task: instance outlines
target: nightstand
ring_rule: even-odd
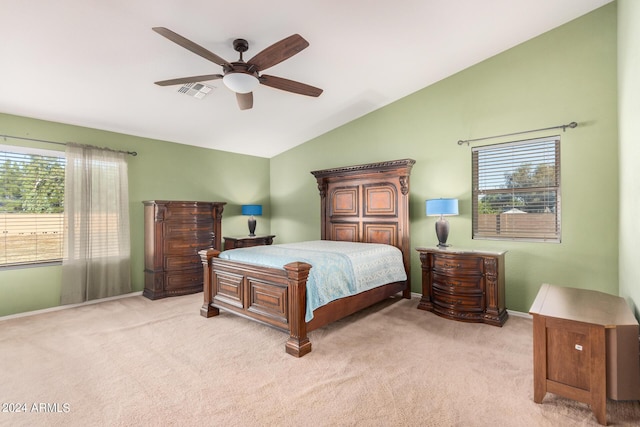
[[[249,237],[251,236],[241,237],[224,237],[224,250],[265,245],[270,245],[273,243],[273,239],[277,236],[273,235],[267,235],[265,236],[257,236]]]
[[[420,255],[422,271],[422,297],[418,307],[450,319],[469,322],[482,322],[496,326],[502,326],[509,317],[505,307],[504,252],[492,252],[469,250],[459,250],[451,248],[416,248]]]

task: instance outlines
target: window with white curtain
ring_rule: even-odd
[[[549,137],[476,147],[472,148],[472,203],[473,239],[487,239],[553,242],[559,243],[561,239],[560,146],[560,136]]]
[[[123,294],[131,291],[130,280],[130,247],[128,181],[128,169],[124,153],[106,149],[67,143],[66,152],[65,195],[64,224],[65,228],[61,298],[61,304],[76,303]]]
[[[60,262],[62,258],[63,242],[63,214],[65,161],[63,152],[25,147],[0,145],[0,267]]]

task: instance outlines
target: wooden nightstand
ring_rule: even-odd
[[[273,239],[277,236],[273,235],[267,235],[265,236],[256,236],[252,237],[248,236],[244,237],[224,237],[224,250],[265,245],[270,245],[273,243]]]
[[[505,307],[504,252],[468,251],[449,248],[415,248],[420,254],[422,270],[422,298],[417,308],[429,311],[450,319],[469,322],[482,322],[496,326],[502,326],[509,317]]]

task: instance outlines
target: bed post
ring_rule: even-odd
[[[305,319],[306,313],[306,282],[312,265],[302,262],[294,262],[285,265],[284,268],[287,272],[288,286],[288,310],[290,337],[285,346],[286,353],[300,358],[311,351],[311,343],[308,338],[307,333],[307,327]]]
[[[325,219],[327,215],[327,184],[326,179],[317,178],[317,184],[321,201],[321,219],[322,217],[321,226],[321,240],[330,240],[330,236],[327,235],[327,229],[326,225],[327,221]]]
[[[401,237],[402,245],[401,250],[403,254],[403,261],[407,277],[406,286],[402,294],[404,299],[411,299],[411,277],[410,260],[411,258],[409,224],[410,224],[409,211],[409,172],[412,166],[409,166],[406,171],[406,175],[399,175],[399,183],[402,201],[402,203],[405,208],[402,213],[402,217],[401,222],[404,226],[401,231]]]
[[[210,305],[213,299],[211,278],[211,260],[219,255],[220,251],[213,249],[206,249],[198,252],[202,261],[203,269],[203,290],[204,300],[203,305],[199,311],[202,316],[207,318],[219,315],[219,309]]]

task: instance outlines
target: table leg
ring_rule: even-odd
[[[534,403],[541,403],[547,391],[547,376],[546,353],[546,327],[545,318],[534,314],[533,317],[533,356],[534,364],[533,368],[534,374]]]

